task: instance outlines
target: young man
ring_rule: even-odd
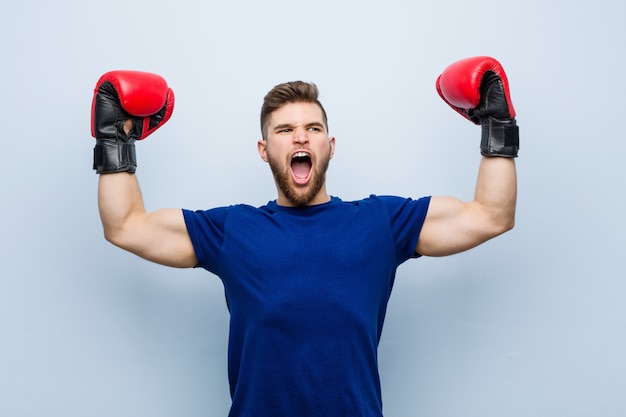
[[[135,174],[136,164],[134,140],[146,138],[170,118],[175,98],[163,79],[155,74],[119,70],[105,74],[96,85],[92,113],[92,135],[97,138],[93,166],[100,175],[98,202],[106,240],[151,261],[175,267],[203,267],[222,279],[231,316],[228,371],[232,398],[231,416],[383,416],[377,361],[377,348],[397,267],[411,257],[451,255],[468,249],[513,228],[516,198],[516,172],[513,158],[517,156],[519,136],[505,72],[497,61],[488,57],[473,57],[453,63],[437,78],[437,91],[455,111],[482,127],[481,159],[474,200],[466,203],[451,197],[424,197],[417,199],[371,196],[362,200],[346,202],[327,193],[325,174],[335,149],[335,137],[329,136],[327,118],[315,85],[299,81],[278,85],[266,95],[261,113],[262,139],[258,141],[259,155],[270,165],[277,189],[277,199],[260,208],[242,205],[195,211],[168,208],[146,213]]]

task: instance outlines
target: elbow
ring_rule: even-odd
[[[505,232],[512,230],[515,226],[515,206],[513,205],[512,209],[509,210],[508,215],[506,218],[505,225]]]
[[[515,216],[513,212],[512,214],[503,217],[497,220],[494,225],[495,231],[495,236],[503,234],[511,230],[515,227]]]
[[[116,246],[121,247],[121,236],[120,229],[113,228],[111,227],[106,227],[106,225],[103,229],[103,235],[105,240],[110,243]]]
[[[515,225],[515,219],[511,217],[510,221],[509,221],[504,225],[502,234],[503,233],[505,233],[514,229]]]
[[[507,209],[505,210],[499,210],[490,212],[484,219],[485,221],[483,230],[488,240],[503,234],[511,230],[515,227],[515,209]]]

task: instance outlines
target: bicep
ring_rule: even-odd
[[[432,197],[424,223],[422,227],[416,248],[416,253],[426,256],[445,256],[465,251],[482,243],[494,236],[489,217],[485,210],[477,202],[465,202],[452,197]]]
[[[194,267],[197,263],[193,246],[189,236],[181,209],[161,209],[153,212],[137,214],[127,221],[124,241],[117,245],[143,258],[164,265],[175,267]]]

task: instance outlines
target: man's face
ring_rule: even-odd
[[[330,200],[325,188],[325,176],[329,161],[333,156],[335,144],[335,139],[329,136],[324,122],[321,108],[315,103],[296,102],[284,105],[272,113],[265,139],[258,142],[258,150],[263,160],[268,162],[273,173],[278,191],[278,197],[277,204],[285,206],[302,206],[320,204]]]

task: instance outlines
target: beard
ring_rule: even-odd
[[[324,157],[320,166],[312,166],[312,173],[310,182],[300,191],[297,186],[293,184],[289,164],[282,170],[277,160],[268,155],[268,161],[277,186],[287,199],[295,206],[307,206],[314,200],[324,185],[326,180],[326,172],[328,168],[330,159],[330,152]]]

